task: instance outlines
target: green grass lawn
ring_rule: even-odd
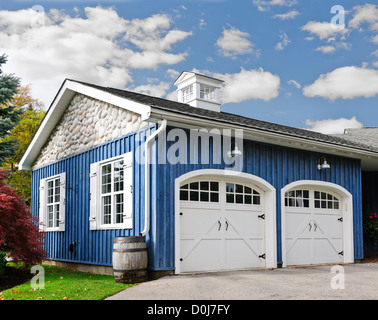
[[[4,291],[0,293],[0,300],[101,300],[127,288],[133,286],[133,284],[128,284],[116,283],[113,276],[91,274],[79,272],[53,266],[44,266],[45,274],[45,289],[39,289],[33,290],[31,286],[31,280],[26,283]]]

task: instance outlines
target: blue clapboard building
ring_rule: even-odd
[[[85,267],[102,266],[108,271],[112,266],[113,238],[121,236],[145,236],[148,251],[148,270],[162,274],[204,271],[334,263],[350,263],[364,258],[363,241],[363,218],[365,193],[372,192],[363,187],[378,168],[378,148],[361,142],[257,120],[220,111],[219,94],[222,81],[191,72],[183,72],[176,81],[178,102],[67,79],[63,83],[19,165],[19,170],[32,170],[32,213],[38,218],[41,231],[45,232],[45,247],[49,261]]]

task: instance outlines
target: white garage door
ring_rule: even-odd
[[[307,188],[292,190],[285,193],[285,212],[286,256],[286,265],[301,265],[343,262],[343,218],[341,197],[334,193],[328,190],[315,187]]]
[[[260,267],[265,267],[265,239],[264,192],[255,186],[230,180],[214,179],[207,180],[192,180],[183,183],[180,188],[180,272],[221,270]]]

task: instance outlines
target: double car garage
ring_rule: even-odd
[[[331,183],[319,181],[298,181],[285,186],[281,191],[281,211],[280,228],[277,228],[276,215],[277,208],[276,197],[276,189],[263,179],[249,174],[208,169],[191,172],[182,176],[176,180],[176,217],[175,221],[176,273],[254,268],[277,268],[277,230],[280,229],[280,240],[283,266],[334,263],[346,263],[353,262],[353,220],[352,197],[350,193],[340,186]]]

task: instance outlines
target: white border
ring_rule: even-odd
[[[282,267],[286,267],[286,226],[285,222],[286,216],[285,197],[285,193],[290,190],[299,187],[314,186],[328,189],[339,195],[342,199],[342,206],[341,204],[343,221],[343,239],[344,263],[353,263],[354,261],[353,222],[353,197],[351,193],[339,185],[333,183],[314,180],[300,180],[290,183],[281,189],[281,237]]]
[[[180,185],[184,182],[194,177],[207,176],[215,176],[223,178],[226,177],[235,178],[239,181],[244,181],[255,185],[265,192],[265,229],[266,268],[277,268],[277,256],[276,233],[276,189],[266,181],[261,178],[251,174],[228,170],[214,169],[203,169],[189,172],[179,177],[175,181],[175,274],[180,274],[180,221],[179,217],[180,209],[180,201],[179,197]]]

